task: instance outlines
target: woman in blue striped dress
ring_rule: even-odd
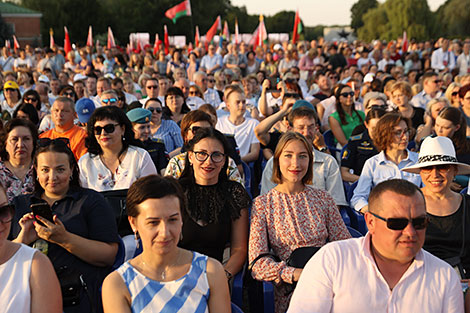
[[[230,312],[230,299],[227,280],[222,265],[217,261],[204,255],[176,247],[181,236],[182,222],[181,214],[186,201],[183,191],[175,179],[167,177],[163,178],[156,175],[151,175],[138,180],[130,187],[127,198],[127,205],[129,220],[136,237],[140,236],[143,248],[142,254],[125,263],[105,279],[102,290],[104,312],[122,313],[127,312],[192,312]]]

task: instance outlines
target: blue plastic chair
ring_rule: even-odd
[[[341,206],[340,210],[340,214],[346,226],[351,226],[351,219],[348,213],[347,208],[346,208],[343,206]]]
[[[232,288],[231,299],[233,303],[240,307],[242,307],[243,303],[243,280],[245,273],[246,266],[244,264],[241,271],[234,276]]]
[[[243,313],[243,312],[240,307],[236,305],[236,304],[232,302],[231,305],[231,312],[234,313]]]
[[[119,236],[118,251],[116,255],[114,263],[112,266],[112,270],[114,270],[118,268],[124,263],[125,255],[125,247],[123,242],[121,238]]]
[[[334,135],[331,130],[328,130],[323,133],[323,138],[324,136],[325,143],[332,154],[334,153],[341,152],[341,149],[336,148],[335,138]]]
[[[348,226],[347,227],[347,228],[353,238],[358,238],[363,236],[364,235],[359,232],[359,231]]]
[[[263,299],[264,313],[274,313],[275,311],[274,298],[274,287],[273,283],[264,281],[263,284]]]
[[[467,194],[468,190],[468,187],[463,188],[460,192],[462,194]]]
[[[351,207],[351,203],[350,202],[352,197],[354,193],[355,188],[357,187],[358,181],[355,182],[348,187],[346,195],[347,201]]]
[[[251,188],[252,180],[251,170],[249,166],[244,162],[242,160],[242,165],[244,173],[244,180],[245,188],[248,193],[251,196],[249,197],[253,197],[252,194]]]

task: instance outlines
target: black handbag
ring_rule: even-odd
[[[118,232],[121,237],[131,234],[133,234],[131,227],[129,223],[128,218],[126,206],[126,200],[128,189],[123,189],[121,190],[113,190],[100,192],[104,197],[112,209],[114,214],[118,229]]]
[[[315,247],[311,246],[309,247],[300,247],[294,250],[291,254],[287,260],[287,265],[295,268],[299,268],[303,269],[312,256],[321,248],[319,247]]]
[[[55,270],[60,284],[62,294],[63,306],[65,307],[78,305],[80,303],[81,293],[83,288],[82,281],[83,281],[82,276],[79,272],[73,269],[66,266],[63,266]]]

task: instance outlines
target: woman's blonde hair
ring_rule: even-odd
[[[282,174],[280,170],[279,161],[281,154],[285,147],[289,142],[293,140],[297,140],[303,143],[308,153],[309,159],[307,171],[302,179],[302,183],[305,185],[311,184],[313,179],[313,151],[312,144],[302,135],[296,132],[288,131],[282,135],[277,145],[274,153],[273,162],[273,166],[272,181],[277,184],[282,184]]]

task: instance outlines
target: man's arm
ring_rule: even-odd
[[[250,147],[250,152],[241,158],[243,162],[247,163],[252,162],[257,160],[259,156],[260,147],[260,143],[252,143]]]
[[[269,130],[279,121],[289,113],[289,109],[288,108],[283,106],[279,111],[274,114],[271,115],[266,118],[257,125],[254,130],[256,136],[260,142],[262,144],[266,146],[269,142],[270,141],[270,137]]]

